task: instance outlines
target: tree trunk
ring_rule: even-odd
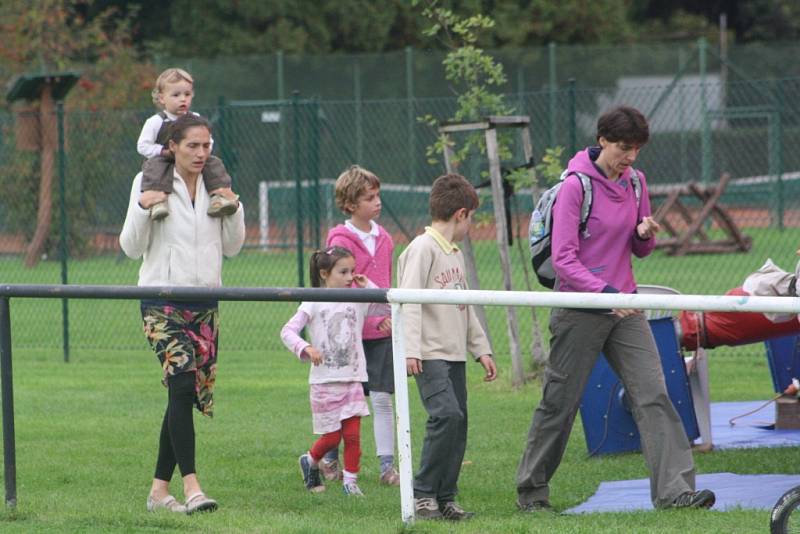
[[[47,83],[43,89],[40,100],[41,148],[40,167],[41,171],[39,196],[36,229],[26,252],[24,263],[26,267],[34,267],[40,259],[45,243],[50,231],[52,212],[52,188],[53,174],[57,141],[57,125],[51,86]]]

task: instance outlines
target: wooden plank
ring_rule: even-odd
[[[513,290],[512,283],[509,248],[507,239],[508,233],[502,178],[498,149],[497,133],[496,129],[490,129],[485,132],[487,158],[489,159],[489,166],[491,187],[495,220],[496,236],[500,257],[503,276],[504,289],[508,291]],[[512,385],[516,387],[522,385],[525,379],[519,344],[519,331],[515,306],[506,307],[509,342],[512,364]]]
[[[478,277],[474,252],[469,235],[467,234],[459,245],[464,256],[467,279],[470,288],[475,289],[480,289],[480,285]],[[451,143],[451,139],[447,134],[443,134],[444,140],[444,152],[446,173],[450,173],[457,172],[458,167],[455,164],[455,155]],[[488,323],[483,306],[477,305],[473,307],[479,322],[484,330],[491,345],[492,342],[491,333],[488,327]]]
[[[531,340],[531,354],[534,365],[539,366],[544,366],[547,362],[547,354],[545,350],[542,335],[542,331],[540,327],[535,307],[530,307],[532,322],[531,329],[532,333]],[[533,156],[531,137],[527,126],[520,129],[520,135],[525,161],[528,162],[532,160]],[[540,192],[536,175],[535,168],[532,167],[527,170],[531,179],[531,185],[532,205],[535,206]],[[523,261],[524,273],[528,291],[532,289],[530,284],[526,257]],[[528,239],[524,239],[526,248],[528,244]],[[519,240],[523,236],[518,236]]]
[[[444,122],[440,123],[439,130],[438,128],[439,133],[450,133],[479,130],[485,130],[490,128],[490,124],[486,121],[479,121],[481,122],[464,123],[456,122],[452,123]]]
[[[490,126],[507,127],[527,127],[530,122],[530,116],[490,116],[486,118]]]

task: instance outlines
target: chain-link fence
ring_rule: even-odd
[[[506,94],[516,113],[530,116],[535,159],[540,160],[547,147],[564,146],[566,156],[594,141],[595,120],[601,111],[620,102],[640,108],[651,121],[651,139],[637,161],[653,191],[691,182],[712,187],[726,171],[733,179],[720,200],[742,232],[753,240],[748,253],[671,257],[663,249],[635,265],[639,282],[671,286],[685,293],[721,294],[740,283],[768,257],[792,271],[799,237],[800,213],[796,191],[800,182],[800,159],[791,148],[800,136],[800,78],[762,80],[693,78],[683,74],[655,84],[648,78],[632,79],[612,87],[589,89],[567,84],[557,89]],[[225,263],[223,280],[230,286],[294,286],[307,279],[307,251],[324,244],[327,229],[344,219],[333,203],[333,179],[349,165],[356,162],[376,172],[382,179],[383,214],[380,222],[393,234],[398,251],[427,224],[427,191],[432,179],[442,172],[442,164],[430,165],[424,149],[436,140],[436,131],[416,118],[427,114],[444,119],[452,116],[456,104],[453,98],[327,100],[296,97],[279,100],[233,100],[196,109],[214,123],[215,153],[223,159],[246,206],[247,242],[243,254]],[[143,163],[133,147],[142,124],[153,110],[57,113],[58,117],[44,117],[34,111],[0,116],[0,283],[60,283],[135,284],[138,264],[120,254],[117,238],[127,208],[131,181]],[[72,347],[111,348],[141,347],[145,343],[137,326],[135,302],[69,302],[69,330]],[[225,347],[248,349],[278,346],[278,324],[289,316],[291,305],[225,303]],[[15,346],[56,347],[61,345],[62,303],[30,300],[13,305],[14,323],[26,325],[14,333]],[[472,232],[480,282],[483,289],[501,289],[502,283],[490,199],[484,195],[483,220]],[[512,225],[517,233],[512,256],[515,289],[526,289],[524,269],[529,262],[525,237],[533,196],[525,189],[511,198]],[[39,187],[44,159],[39,138],[45,124],[61,123],[63,151],[57,148],[52,169],[51,210],[38,210],[45,200]],[[488,164],[484,156],[476,153],[463,162],[460,171],[477,184],[483,180]],[[489,321],[495,343],[504,350],[506,330],[503,310],[489,310]],[[718,225],[707,221],[701,228],[711,240],[727,239]],[[43,224],[47,230],[42,248],[33,252],[30,246],[35,233]],[[697,215],[703,200],[683,198],[687,213]],[[511,143],[515,159],[503,163],[508,168],[524,163],[521,148]],[[529,341],[529,324],[522,318],[523,344]]]

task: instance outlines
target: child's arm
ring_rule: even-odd
[[[322,356],[319,350],[312,346],[301,337],[300,333],[307,323],[309,317],[304,311],[298,310],[294,316],[285,324],[281,330],[281,339],[286,347],[296,355],[301,361],[311,361],[315,366],[322,362]]]
[[[148,159],[161,155],[164,146],[156,143],[156,137],[163,121],[160,116],[154,115],[145,122],[137,142],[137,149],[138,153]]]
[[[385,330],[378,326],[379,331],[391,332],[391,309],[389,304],[385,303],[368,303],[365,320],[369,318],[377,318],[380,324],[388,323],[388,328]],[[353,279],[354,285],[360,288],[379,289],[379,287],[363,274],[354,274]]]
[[[478,358],[479,363],[484,367],[485,373],[484,381],[494,381],[497,377],[497,370],[496,365],[491,355],[485,354]]]

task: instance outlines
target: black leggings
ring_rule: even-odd
[[[167,481],[171,480],[176,464],[178,465],[182,476],[195,473],[195,436],[192,413],[195,397],[195,374],[191,372],[184,372],[168,378],[168,403],[162,424],[159,442],[159,449],[155,473],[155,479]]]

